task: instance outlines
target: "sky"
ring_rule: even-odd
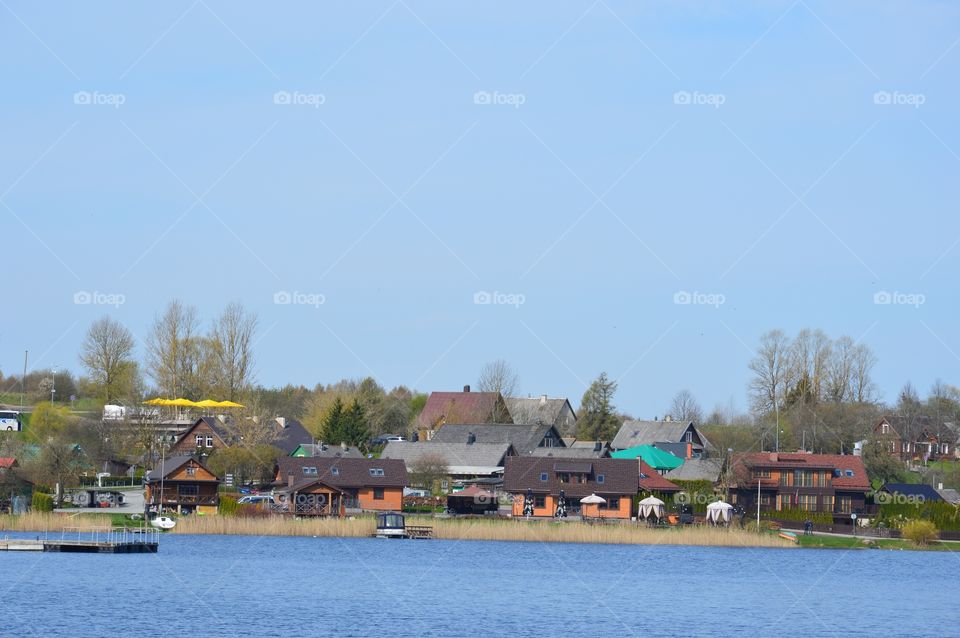
[[[937,378],[960,385],[957,272],[960,265],[958,82],[960,75],[960,6],[950,2],[524,2],[237,3],[202,0],[145,5],[117,2],[52,4],[5,0],[0,3],[0,131],[0,214],[6,311],[0,320],[0,372],[19,375],[27,349],[31,370],[65,366],[79,372],[78,350],[88,324],[106,314],[124,323],[141,342],[156,314],[174,297],[196,306],[205,325],[233,300],[258,314],[257,380],[264,385],[306,384],[373,376],[383,385],[452,391],[475,381],[484,362],[504,358],[519,372],[521,394],[567,396],[576,405],[589,382],[604,370],[619,383],[615,405],[639,418],[663,415],[676,391],[690,389],[707,411],[719,404],[746,409],[747,364],[762,332],[814,328],[866,342],[879,358],[873,374],[882,398],[892,400],[907,380],[924,393]]]

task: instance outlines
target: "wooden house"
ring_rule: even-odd
[[[513,423],[510,412],[502,395],[498,392],[471,392],[470,385],[465,385],[462,392],[432,392],[414,423],[420,442],[432,439],[435,431],[448,423],[474,424],[495,423]]]
[[[193,513],[214,514],[218,511],[219,501],[218,488],[221,480],[193,456],[177,456],[166,460],[158,467],[147,473],[145,502],[154,511],[171,510],[179,514],[189,514]]]
[[[336,457],[281,457],[276,467],[275,485],[288,489],[313,481],[323,485],[315,489],[334,488],[342,493],[342,509],[383,511],[388,510],[403,510],[403,490],[407,485],[407,473],[403,460]],[[286,502],[287,508],[291,509],[296,503]]]

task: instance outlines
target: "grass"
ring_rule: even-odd
[[[868,549],[872,548],[900,550],[943,551],[955,551],[960,549],[960,545],[956,543],[937,541],[923,548],[906,539],[866,539],[859,537],[822,536],[817,535],[805,536],[798,534],[799,543],[801,547],[839,549]]]

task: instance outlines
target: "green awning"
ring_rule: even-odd
[[[673,470],[683,465],[684,460],[668,452],[659,449],[651,445],[642,445],[611,453],[611,457],[621,459],[635,459],[640,458],[656,470]]]

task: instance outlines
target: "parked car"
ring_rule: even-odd
[[[371,447],[377,447],[382,446],[391,441],[407,441],[403,436],[394,434],[386,434],[374,438],[371,442]]]
[[[259,495],[247,495],[240,498],[237,502],[239,504],[252,504],[256,505],[263,504],[271,505],[274,501],[273,496],[269,495]]]

